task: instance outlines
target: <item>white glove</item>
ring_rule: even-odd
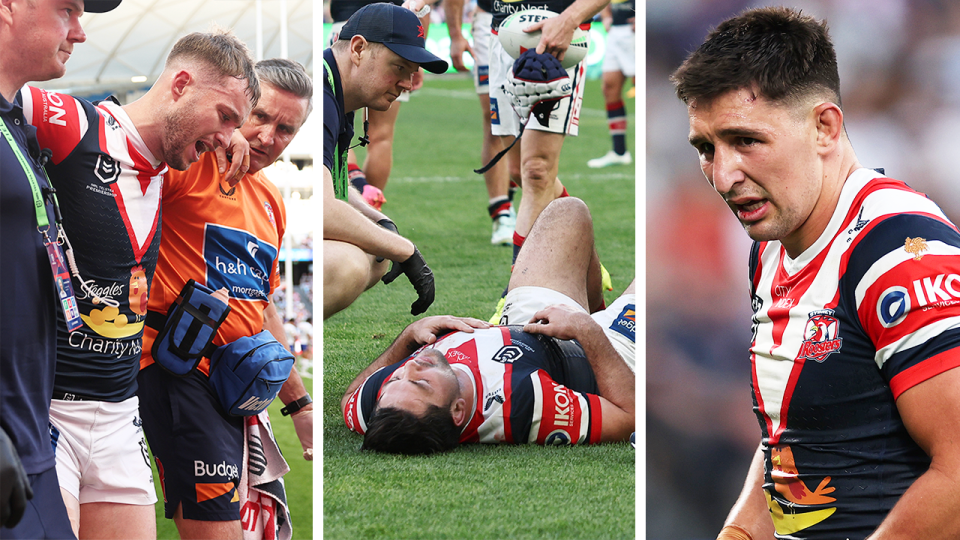
[[[553,102],[571,95],[573,90],[571,81],[569,77],[564,77],[549,81],[535,81],[515,78],[512,67],[508,74],[507,83],[501,88],[513,98],[511,104],[522,120],[526,121],[534,107],[541,103],[548,102]],[[539,122],[545,125],[543,120],[538,117]]]

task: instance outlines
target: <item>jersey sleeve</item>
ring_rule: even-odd
[[[853,250],[849,260],[858,262],[851,265],[850,272],[854,274],[857,318],[876,349],[875,359],[896,398],[909,388],[949,369],[960,366],[960,234],[955,226],[940,215],[920,213],[905,213],[887,217],[873,226]]]
[[[533,402],[533,417],[528,441],[514,441],[551,445],[592,444],[599,442],[602,424],[601,404],[598,396],[586,393],[576,392],[552,380],[544,370],[538,370],[530,375],[534,397]]]
[[[21,92],[25,117],[29,123],[37,128],[37,137],[41,148],[49,148],[52,152],[51,161],[55,164],[62,162],[77,146],[90,127],[87,115],[81,101],[71,96],[28,86]]]
[[[380,369],[368,377],[350,397],[343,412],[346,425],[350,430],[362,435],[366,432],[367,424],[377,401],[380,389],[385,381],[392,375],[394,371],[406,361],[405,360]]]

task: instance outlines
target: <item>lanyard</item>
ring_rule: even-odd
[[[49,229],[49,223],[45,206],[44,198],[35,177],[33,169],[27,162],[18,145],[2,118],[0,116],[0,130],[8,142],[13,152],[16,156],[29,182],[34,201],[38,230],[47,238],[46,230]],[[54,195],[54,205],[58,204],[57,203]]]

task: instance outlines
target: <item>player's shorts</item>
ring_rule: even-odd
[[[635,294],[626,294],[621,296],[605,309],[592,314],[591,317],[603,328],[607,338],[633,372],[635,369],[636,346],[635,341]],[[569,306],[583,312],[588,312],[585,308],[568,296],[549,288],[532,286],[525,286],[512,289],[507,293],[500,325],[526,324],[533,318],[534,314],[550,305],[561,304]]]
[[[51,400],[50,423],[51,439],[55,450],[57,474],[61,487],[76,498],[80,504],[102,502],[138,505],[153,505],[157,501],[154,483],[139,413],[139,399],[135,396],[121,402]]]
[[[239,495],[237,489],[242,471],[243,431],[244,418],[229,416],[223,409],[214,393],[207,377],[195,370],[183,378],[170,375],[155,363],[139,371],[138,378],[145,432],[155,459],[163,491],[166,517],[172,518],[178,506],[182,506],[183,518],[204,521],[230,521],[240,519]]]
[[[493,15],[487,12],[478,9],[475,13],[471,28],[474,66],[472,71],[476,92],[480,95],[489,94],[489,74],[490,42],[495,39],[491,31]]]
[[[611,26],[606,38],[606,46],[602,66],[602,72],[621,72],[626,77],[634,77],[636,72],[635,47],[635,33],[630,25]]]
[[[331,25],[331,31],[327,45],[329,48],[339,38],[339,34],[346,21],[342,21],[340,22],[336,22]],[[410,92],[403,90],[395,101],[400,102],[409,102],[410,98]]]
[[[14,528],[0,527],[0,538],[32,540],[43,539],[74,539],[75,537],[62,497],[57,477],[56,467],[52,467],[46,471],[38,474],[27,475],[33,494],[33,498],[26,501],[26,507],[22,518]]]
[[[520,124],[528,119],[521,120],[511,105],[512,99],[502,88],[513,65],[516,60],[506,53],[496,36],[490,36],[490,71],[489,88],[491,115],[491,134],[501,136],[518,136]],[[551,113],[547,128],[531,116],[524,129],[577,136],[578,132],[579,119],[586,77],[584,61],[566,70],[573,86],[573,91],[571,96],[559,100],[557,106]]]

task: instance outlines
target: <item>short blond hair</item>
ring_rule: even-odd
[[[209,32],[194,32],[179,39],[167,57],[165,68],[184,60],[202,63],[220,77],[232,77],[247,81],[246,94],[254,107],[262,94],[250,51],[246,45],[228,30],[216,28]]]

